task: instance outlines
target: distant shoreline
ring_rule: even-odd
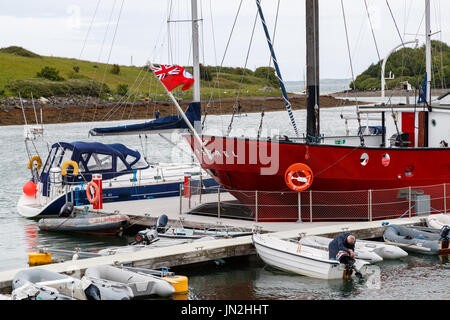
[[[36,110],[36,115],[34,110],[32,101],[28,99],[22,101],[27,123],[36,123],[36,117],[40,124],[40,110],[42,110],[43,124],[58,123],[82,122],[153,119],[156,110],[160,111],[160,117],[177,114],[176,109],[171,101],[148,101],[142,100],[120,104],[116,101],[111,101],[88,97],[71,97],[67,98],[55,97],[43,100],[35,99],[34,103]],[[258,113],[265,112],[286,110],[283,98],[279,96],[268,96],[264,97],[240,97],[239,100],[242,107],[241,113]],[[0,102],[0,126],[25,124],[21,103],[18,98],[2,98]],[[202,116],[207,108],[207,114],[221,115],[232,114],[236,98],[225,98],[208,101],[202,99]],[[355,105],[355,100],[337,98],[330,95],[324,95],[319,98],[321,108],[339,107]],[[293,110],[306,109],[306,96],[291,94],[289,98]],[[186,109],[190,101],[184,100],[179,102],[182,108]],[[368,102],[358,102],[363,105]]]
[[[381,97],[381,90],[368,90],[360,91],[347,90],[339,92],[329,94],[334,97],[342,97],[346,98],[359,97]],[[385,97],[405,97],[406,95],[405,90],[396,89],[390,90],[385,90]],[[432,96],[439,96],[450,91],[450,89],[432,89]],[[418,91],[411,90],[409,94],[410,97],[418,96]]]

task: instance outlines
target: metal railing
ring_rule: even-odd
[[[320,191],[308,190],[300,193],[291,191],[265,191],[231,190],[220,187],[215,187],[213,192],[209,191],[207,196],[205,192],[209,188],[201,188],[187,184],[180,186],[179,214],[201,214],[215,216],[219,218],[226,217],[248,219],[256,222],[287,221],[309,222],[324,221],[369,221],[426,215],[436,213],[450,213],[450,195],[446,182],[445,184],[386,189],[346,191]]]

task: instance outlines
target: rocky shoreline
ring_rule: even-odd
[[[41,123],[41,112],[43,124],[57,123],[103,121],[138,119],[153,119],[156,110],[160,111],[160,117],[176,114],[176,109],[171,101],[155,101],[148,99],[143,99],[134,101],[116,100],[104,100],[92,97],[53,97],[45,98],[41,97],[33,100],[29,99],[9,98],[0,98],[0,126],[11,125],[25,125],[24,112],[28,123],[35,123],[37,119]],[[284,102],[282,97],[241,97],[239,100],[242,108],[241,113],[260,113],[264,107],[264,112],[285,110]],[[232,98],[225,98],[220,100],[202,101],[202,114],[207,107],[208,114],[231,114],[236,100]],[[320,96],[320,104],[322,108],[356,105],[354,100],[337,98],[330,95]],[[306,109],[306,95],[291,95],[289,99],[294,110]],[[190,101],[186,100],[179,100],[180,106],[186,109]]]

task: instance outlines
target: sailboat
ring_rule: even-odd
[[[201,143],[191,135],[185,136],[201,165],[212,177],[252,211],[257,221],[290,221],[371,220],[401,217],[406,213],[410,216],[418,213],[419,200],[427,201],[429,214],[431,208],[442,213],[450,210],[450,199],[446,187],[450,181],[450,130],[450,105],[431,103],[431,59],[430,0],[425,0],[426,66],[426,97],[423,103],[394,105],[388,104],[358,107],[358,120],[362,114],[377,115],[382,129],[380,134],[363,136],[361,130],[359,135],[342,137],[327,137],[320,134],[319,63],[319,37],[318,0],[306,0],[307,85],[307,105],[306,134],[297,137],[277,136],[266,138],[215,136],[203,135]],[[256,1],[282,90],[282,80],[258,0]],[[297,131],[290,106],[286,104],[293,127]]]
[[[204,193],[217,192],[218,185],[198,163],[165,163],[149,164],[139,151],[131,149],[120,143],[107,144],[96,142],[75,141],[71,142],[56,142],[50,148],[45,162],[37,155],[33,155],[30,151],[37,137],[43,135],[43,127],[26,127],[25,144],[29,160],[28,167],[31,172],[31,179],[25,183],[22,194],[17,203],[18,213],[27,218],[58,215],[68,203],[74,206],[84,206],[92,204],[94,209],[101,209],[103,202],[115,202],[180,196],[182,185],[186,183]],[[201,119],[200,102],[200,81],[195,81],[194,86],[194,98],[186,110],[177,115],[168,116],[142,123],[121,126],[94,128],[89,131],[89,135],[96,136],[158,134],[163,138],[162,133],[187,130]],[[198,42],[194,42],[194,77],[200,80]],[[194,28],[197,23],[196,10],[192,18]],[[181,108],[172,96],[178,108]]]

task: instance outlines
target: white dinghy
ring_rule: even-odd
[[[408,253],[402,249],[396,246],[387,244],[382,242],[363,240],[357,239],[355,246],[355,258],[365,260],[371,263],[381,262],[384,259],[396,259],[408,256]],[[324,250],[328,250],[328,246],[332,239],[324,237],[318,236],[308,236],[301,238],[299,242],[302,244],[319,248]]]
[[[448,214],[435,214],[427,216],[426,221],[428,227],[438,229],[442,229],[445,225],[450,226],[450,215]]]
[[[163,297],[169,296],[175,292],[175,289],[169,281],[157,276],[142,272],[135,271],[125,268],[120,268],[107,265],[102,266],[97,266],[86,269],[85,278],[89,279],[91,282],[99,287],[108,286],[114,286],[127,288],[130,298],[143,297],[155,295]]]
[[[321,279],[337,279],[348,278],[354,275],[358,272],[362,275],[367,275],[367,266],[370,265],[367,261],[356,259],[352,269],[346,268],[346,266],[338,261],[329,259],[327,251],[319,249],[287,240],[283,240],[266,234],[254,234],[252,237],[253,243],[260,258],[267,264],[275,268],[285,271]]]

